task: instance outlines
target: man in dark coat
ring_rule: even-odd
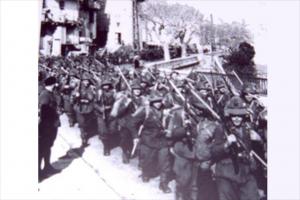
[[[60,125],[59,115],[57,111],[57,101],[55,96],[53,92],[56,82],[56,78],[50,77],[44,81],[45,87],[41,92],[39,96],[39,109],[40,113],[39,124],[39,163],[39,179],[41,179],[43,175],[42,173],[50,173],[56,171],[51,165],[50,162],[51,152],[51,148],[53,145],[57,135],[58,128]],[[42,170],[42,161],[44,161],[44,167]]]

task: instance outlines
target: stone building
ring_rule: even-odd
[[[92,52],[106,43],[101,40],[108,31],[108,16],[104,13],[106,2],[106,0],[43,0],[41,20],[40,52],[40,54],[50,56],[58,56],[62,55],[64,56],[74,54],[87,54]]]

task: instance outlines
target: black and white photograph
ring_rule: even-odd
[[[21,89],[19,102],[29,94],[36,99],[32,113],[27,113],[29,118],[35,119],[35,134],[26,132],[35,152],[31,165],[36,175],[31,186],[36,194],[52,199],[51,194],[70,194],[78,198],[93,199],[126,200],[270,200],[269,191],[270,178],[268,157],[277,153],[270,150],[268,139],[275,135],[286,135],[282,140],[288,141],[288,132],[276,133],[269,131],[268,112],[274,113],[269,105],[276,98],[270,98],[270,72],[274,66],[269,61],[272,56],[269,49],[282,52],[291,52],[269,41],[272,31],[270,23],[276,12],[271,1],[213,1],[191,0],[39,0],[38,5],[38,34],[34,65],[36,93],[27,92],[21,81],[13,80]],[[282,160],[282,170],[290,164],[287,157]],[[282,81],[283,94],[287,87]],[[18,167],[26,162],[19,160]],[[278,141],[275,148],[281,145]]]
[[[39,189],[45,192],[64,184],[64,189],[79,190],[101,189],[110,191],[110,198],[141,199],[212,200],[260,200],[267,199],[267,129],[267,65],[256,62],[255,33],[265,34],[266,30],[263,24],[259,24],[258,33],[248,25],[246,19],[229,22],[201,13],[201,2],[138,0],[85,0],[81,1],[67,0],[43,0],[39,57]],[[84,174],[83,178],[78,178],[78,174]]]

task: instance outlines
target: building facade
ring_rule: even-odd
[[[109,17],[110,21],[108,36],[107,47],[109,51],[114,51],[123,45],[132,45],[135,49],[139,49],[136,47],[141,46],[143,38],[141,31],[143,27],[139,26],[140,22],[138,18],[138,12],[144,0],[107,0],[107,3],[105,13],[107,13]],[[138,42],[140,44],[135,44]]]
[[[50,56],[64,56],[72,54],[87,54],[99,47],[97,43],[99,35],[98,36],[99,31],[108,30],[108,27],[98,27],[103,25],[97,22],[102,18],[107,21],[107,17],[104,13],[105,4],[106,0],[43,0],[43,4],[41,20],[40,54]]]

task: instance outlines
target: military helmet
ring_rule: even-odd
[[[150,95],[149,97],[149,101],[150,103],[159,102],[163,101],[163,96],[158,92],[157,91],[153,91]]]
[[[85,71],[82,75],[81,79],[84,80],[91,80],[92,79],[92,75],[90,73],[86,72]]]
[[[106,85],[109,85],[111,88],[113,85],[113,84],[111,80],[112,79],[104,79],[101,83],[101,88]]]
[[[195,89],[198,90],[210,90],[211,89],[207,80],[202,80],[204,81],[200,81],[196,82]]]
[[[134,80],[131,85],[132,90],[135,89],[140,89],[141,90],[142,89],[140,83],[140,81],[138,80]]]
[[[72,77],[78,78],[78,75],[79,73],[77,69],[74,68],[70,70],[69,75],[70,76],[74,76]]]
[[[126,77],[130,74],[130,71],[128,69],[124,68],[122,70],[123,75]]]
[[[219,79],[216,81],[216,88],[220,89],[221,88],[225,88],[226,86],[225,87],[225,82],[223,80]]]
[[[247,83],[249,84],[244,84],[243,88],[242,89],[242,93],[243,95],[248,94],[255,94],[256,93],[255,86],[253,84]]]
[[[151,84],[148,78],[146,77],[148,76],[142,76],[140,80],[140,83],[144,83],[148,86],[147,87],[151,86]]]
[[[247,107],[247,106],[244,100],[243,100],[238,96],[233,96],[227,103],[224,109],[224,115],[228,117],[229,116],[236,115],[240,116],[244,116],[248,114]]]

